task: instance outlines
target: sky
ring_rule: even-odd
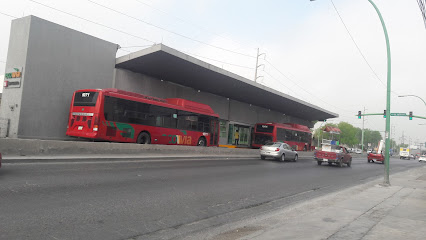
[[[385,39],[379,18],[368,0],[317,0],[313,2],[306,0],[256,1],[248,0],[156,0],[77,0],[73,1],[53,0],[2,0],[0,4],[0,28],[3,34],[0,40],[0,76],[5,70],[11,21],[15,17],[33,15],[120,45],[117,57],[148,47],[156,43],[161,43],[246,78],[254,81],[257,49],[261,55],[257,82],[330,111],[339,114],[339,118],[327,120],[333,124],[344,121],[361,128],[363,122],[355,116],[358,111],[366,109],[366,113],[382,113],[386,106],[386,95],[387,63]],[[391,113],[407,113],[412,110],[414,115],[426,116],[426,106],[420,99],[413,97],[398,98],[398,95],[416,95],[426,100],[426,29],[416,0],[374,0],[382,14],[389,33],[392,61],[392,82]],[[407,117],[392,117],[392,139],[401,142],[404,133],[406,143],[426,143],[426,120],[416,119],[409,121]],[[384,132],[386,120],[381,116],[365,117],[365,128]]]

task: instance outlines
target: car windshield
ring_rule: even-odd
[[[265,145],[265,146],[270,147],[280,147],[281,145],[281,143],[268,143],[266,144]]]

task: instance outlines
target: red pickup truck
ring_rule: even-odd
[[[317,162],[318,165],[321,165],[323,163],[328,163],[329,165],[336,164],[338,165],[336,166],[342,167],[344,163],[345,164],[349,167],[351,166],[352,158],[345,147],[339,147],[341,148],[334,151],[320,151],[318,150],[314,152],[314,158]]]

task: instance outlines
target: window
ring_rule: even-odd
[[[272,147],[277,147],[277,148],[281,146],[281,143],[266,143],[265,146]],[[285,148],[285,145],[284,146]]]
[[[273,132],[274,128],[274,126],[266,125],[258,124],[256,127],[256,132],[271,133]]]
[[[285,141],[287,139],[286,136],[286,130],[281,128],[277,128],[277,141]]]
[[[76,92],[74,97],[74,101],[73,106],[95,106],[97,101],[98,92]]]
[[[106,120],[127,123],[138,124],[170,128],[176,128],[184,130],[188,130],[206,132],[210,132],[211,128],[211,120],[215,118],[206,115],[202,115],[195,113],[184,111],[143,103],[128,100],[105,96],[104,105],[104,115]]]
[[[178,111],[178,127],[179,129],[190,130],[197,130],[198,126],[197,127],[198,118],[198,114],[193,113],[184,111]]]
[[[220,120],[220,137],[222,138],[226,138],[226,121]]]
[[[211,118],[207,116],[203,115],[200,115],[198,118],[198,131],[206,132],[210,132],[210,120]]]
[[[154,116],[155,118],[155,126],[161,127],[172,128],[176,128],[177,124],[176,113],[177,111],[173,109],[163,107],[154,105],[149,105],[150,109],[150,115]]]

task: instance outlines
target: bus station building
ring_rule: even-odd
[[[158,44],[117,58],[116,55],[119,45],[89,35],[45,20],[34,16],[27,16],[12,21],[6,66],[5,80],[0,108],[0,137],[17,138],[66,140],[70,138],[65,135],[68,119],[71,100],[73,92],[80,89],[92,89],[115,88],[160,98],[181,98],[209,105],[220,117],[220,145],[232,145],[234,141],[234,134],[237,129],[240,135],[239,144],[243,146],[250,146],[254,124],[264,122],[295,123],[313,127],[315,122],[337,117],[338,115],[315,105],[280,92],[205,62],[162,44]]]

